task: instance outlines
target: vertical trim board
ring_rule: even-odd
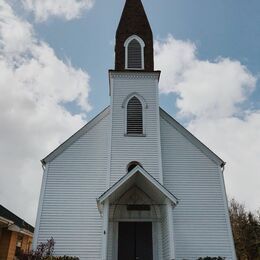
[[[33,242],[32,247],[33,251],[34,249],[35,251],[38,244],[38,237],[40,225],[42,209],[44,197],[45,190],[47,179],[49,164],[47,164],[43,172],[41,188],[39,199],[37,214],[36,221],[35,229],[33,237]]]

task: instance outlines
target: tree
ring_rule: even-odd
[[[251,212],[246,210],[245,205],[238,203],[235,199],[231,199],[229,206],[229,211],[234,240],[235,243],[236,253],[239,260],[260,260],[260,211],[256,216]]]

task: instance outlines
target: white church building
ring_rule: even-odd
[[[52,237],[55,241],[55,255],[77,256],[82,260],[195,260],[201,257],[224,257],[228,260],[235,260],[236,258],[223,177],[224,161],[208,148],[163,110],[159,106],[158,86],[160,78],[160,71],[154,71],[153,36],[141,0],[126,0],[126,2],[116,34],[115,59],[115,69],[109,71],[110,105],[55,150],[42,160],[44,170],[34,238],[34,247]]]

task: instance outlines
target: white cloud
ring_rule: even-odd
[[[249,100],[250,94],[255,90],[257,79],[238,61],[231,60],[228,58],[219,58],[212,62],[205,60],[200,60],[196,55],[196,46],[190,42],[186,41],[177,40],[170,36],[165,40],[156,42],[155,47],[156,54],[155,61],[158,69],[162,69],[162,75],[160,85],[160,90],[163,94],[174,93],[178,96],[176,105],[179,110],[178,116],[188,120],[187,127],[193,133],[202,141],[227,162],[225,173],[226,185],[229,196],[233,196],[242,202],[245,202],[250,209],[254,210],[260,206],[260,188],[259,190],[260,178],[259,172],[260,164],[259,160],[260,152],[260,111],[252,110],[243,111],[240,106],[245,104],[244,102]]]
[[[88,101],[89,89],[89,77],[87,73],[79,69],[75,69],[71,64],[67,64],[57,58],[52,48],[46,43],[38,40],[35,36],[31,24],[17,17],[6,1],[0,1],[0,69],[1,73],[0,82],[0,120],[1,124],[0,141],[0,163],[1,167],[0,176],[0,202],[27,220],[34,224],[42,173],[40,160],[59,144],[85,123],[83,115],[73,115],[66,110],[62,104],[69,102],[75,102],[85,113],[91,109]]]
[[[230,197],[234,197],[239,201],[246,204],[248,208],[254,210],[260,207],[260,192],[259,188],[260,182],[260,174],[259,176],[260,163],[259,159],[260,153],[260,111],[248,113],[243,119],[234,117],[230,117],[218,119],[210,119],[201,118],[194,121],[189,124],[188,128],[192,132],[212,149],[212,150],[217,152],[227,163],[224,174],[228,193]]]
[[[4,55],[7,57],[10,55],[10,57],[14,57],[16,53],[21,53],[26,52],[27,48],[29,47],[33,40],[32,36],[33,32],[32,26],[28,23],[15,18],[11,7],[4,1],[0,1],[0,10],[1,14],[0,19],[0,26],[1,24],[0,31],[1,34],[0,39],[0,52],[1,56]]]
[[[182,114],[196,116],[210,116],[219,117],[231,115],[238,111],[238,104],[245,101],[254,88],[257,81],[244,66],[240,62],[231,60],[227,58],[217,58],[214,62],[199,60],[196,56],[196,46],[192,43],[174,39],[171,35],[166,40],[155,44],[156,62],[162,71],[162,75],[160,87],[162,93],[168,93],[173,92],[178,94],[177,106]]]
[[[33,11],[34,14],[37,21],[44,21],[48,19],[49,17],[54,16],[63,18],[67,20],[70,20],[79,17],[83,11],[92,8],[93,4],[94,4],[94,0],[22,0],[22,2],[24,6],[27,10]]]

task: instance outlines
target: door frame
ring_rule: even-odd
[[[152,223],[152,233],[153,253],[153,260],[157,260],[160,259],[159,254],[159,248],[162,246],[159,246],[160,241],[162,241],[161,237],[159,237],[160,235],[160,231],[159,233],[160,227],[161,222],[157,219],[117,219],[113,221],[112,220],[113,226],[113,232],[112,251],[113,249],[112,256],[113,260],[118,260],[118,236],[119,226],[119,222],[148,222]]]

